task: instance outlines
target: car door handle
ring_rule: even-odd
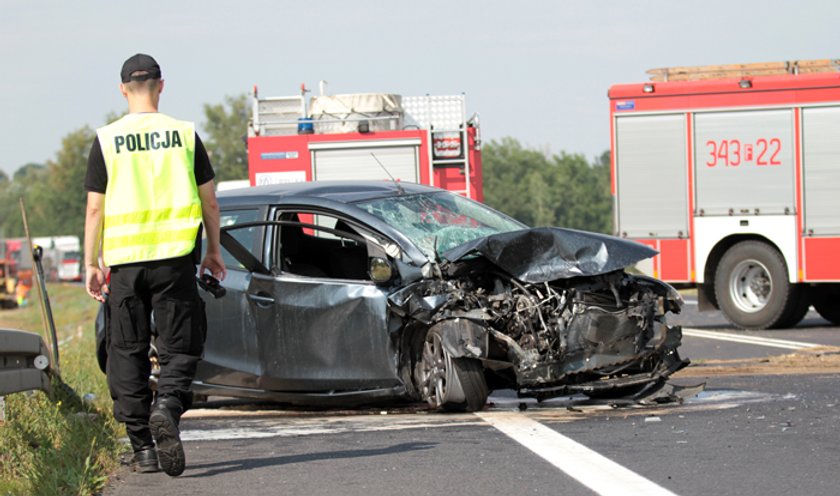
[[[265,305],[269,305],[274,304],[275,300],[273,297],[259,294],[247,294],[248,298],[253,301],[254,301],[258,304]]]

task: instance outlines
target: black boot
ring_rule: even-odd
[[[136,451],[135,450],[132,465],[132,470],[137,472],[146,473],[150,473],[159,472],[158,459],[157,453],[154,446],[148,446]]]
[[[157,444],[157,453],[161,467],[166,474],[172,476],[177,476],[184,472],[185,464],[185,456],[180,438],[179,425],[180,416],[183,412],[183,406],[180,400],[174,396],[164,396],[157,399],[150,415],[149,424],[152,434]]]

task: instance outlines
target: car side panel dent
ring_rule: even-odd
[[[285,391],[306,390],[310,391],[392,387],[401,383],[393,365],[398,352],[396,345],[389,335],[389,324],[386,311],[386,294],[374,285],[344,281],[288,276],[279,276],[273,282],[273,292],[278,302],[271,307],[258,310],[258,318],[262,319],[259,332],[260,360],[265,374],[259,379],[259,387],[270,390]]]

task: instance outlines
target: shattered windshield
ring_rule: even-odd
[[[429,194],[405,195],[360,202],[355,205],[381,219],[404,234],[430,258],[435,258],[435,248],[441,253],[467,242],[490,235],[524,229],[526,226],[483,205],[450,192],[438,192]]]

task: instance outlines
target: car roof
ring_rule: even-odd
[[[409,182],[394,182],[386,180],[369,181],[320,181],[277,184],[228,190],[217,193],[221,204],[263,204],[275,202],[282,198],[291,197],[311,197],[322,198],[341,203],[349,203],[387,197],[398,196],[402,194],[415,194],[441,192],[441,189]]]

